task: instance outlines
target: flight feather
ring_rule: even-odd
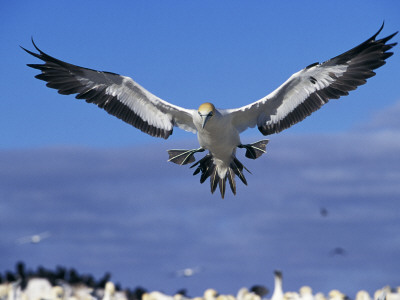
[[[67,63],[50,56],[39,49],[32,40],[33,45],[38,50],[39,54],[30,51],[22,47],[27,52],[45,62],[44,64],[28,64],[28,66],[39,70],[42,72],[34,77],[46,81],[48,87],[57,89],[60,94],[77,94],[76,99],[84,99],[88,102],[96,105],[129,124],[152,136],[158,137],[167,138],[172,134],[174,125],[188,131],[197,132],[192,116],[194,110],[188,109],[173,105],[159,98],[145,89],[129,77],[110,72],[100,71],[82,67]]]
[[[226,114],[232,114],[232,121],[237,129],[241,132],[250,127],[257,126],[262,134],[267,135],[279,132],[301,121],[312,113],[320,108],[331,99],[337,99],[342,96],[348,95],[349,91],[355,90],[358,86],[365,84],[367,79],[375,75],[374,70],[385,64],[385,60],[394,53],[388,51],[398,43],[386,44],[398,32],[378,40],[376,38],[383,28],[383,24],[378,32],[361,44],[346,52],[322,63],[314,63],[294,74],[278,88],[270,94],[255,102],[237,109],[224,110]]]

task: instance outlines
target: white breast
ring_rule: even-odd
[[[198,115],[193,118],[198,131],[198,139],[200,146],[210,151],[217,163],[218,159],[229,166],[232,156],[235,152],[236,148],[240,143],[239,131],[232,125],[230,115],[222,115],[217,111],[215,115],[208,121],[204,129],[201,126],[201,119]]]

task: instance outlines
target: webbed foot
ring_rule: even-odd
[[[168,150],[169,157],[168,161],[181,165],[186,165],[184,164],[192,163],[195,161],[194,154],[198,152],[202,152],[206,150],[202,148],[197,148],[199,149],[186,150],[176,149]]]
[[[246,150],[245,156],[248,158],[252,159],[256,159],[260,157],[262,154],[266,153],[266,146],[269,141],[270,140],[260,140],[260,141],[250,144],[242,145],[244,144],[239,145],[238,148],[245,148]]]

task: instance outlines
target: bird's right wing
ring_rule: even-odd
[[[312,113],[320,108],[331,99],[337,99],[365,83],[367,79],[375,75],[374,70],[385,64],[385,60],[394,53],[386,52],[398,43],[386,44],[397,32],[387,37],[377,40],[375,39],[382,29],[383,25],[377,33],[363,43],[346,52],[323,63],[315,63],[294,74],[278,88],[270,94],[259,100],[241,108],[225,110],[224,114],[230,114],[234,125],[240,132],[246,129],[257,125],[262,134],[266,135],[279,132],[301,121]]]
[[[192,116],[195,110],[182,108],[169,103],[159,98],[145,89],[129,77],[109,72],[103,72],[81,67],[64,62],[48,55],[39,49],[32,41],[39,54],[30,51],[22,47],[21,48],[30,54],[44,61],[44,64],[28,64],[28,66],[40,70],[41,74],[34,76],[39,79],[46,81],[48,87],[57,89],[60,94],[77,94],[76,99],[85,99],[88,103],[93,103],[104,109],[109,113],[130,124],[151,136],[167,138],[172,134],[173,127],[177,126],[187,131],[196,132],[197,130],[193,122]]]

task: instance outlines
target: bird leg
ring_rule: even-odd
[[[256,159],[266,152],[266,146],[269,141],[270,140],[261,140],[259,141],[251,144],[247,144],[243,145],[243,144],[238,145],[238,148],[245,148],[246,150],[246,154],[244,155],[248,158],[252,159]]]
[[[181,165],[182,165],[195,162],[194,154],[198,152],[202,152],[206,150],[203,148],[199,148],[197,149],[188,150],[184,150],[176,149],[168,150],[169,157],[168,161]]]

